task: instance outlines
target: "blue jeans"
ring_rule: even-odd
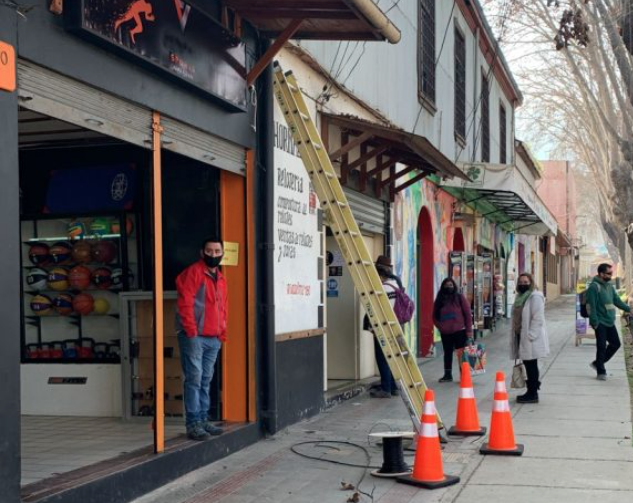
[[[178,337],[182,367],[184,375],[184,401],[186,417],[186,427],[189,428],[199,422],[207,421],[210,404],[210,384],[213,377],[215,363],[222,344],[218,337],[211,337],[197,336],[189,339],[183,332],[179,332]]]
[[[381,379],[381,389],[386,392],[390,393],[398,389],[386,358],[377,339],[374,335],[374,342],[375,356]]]

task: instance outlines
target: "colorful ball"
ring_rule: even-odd
[[[46,315],[51,313],[53,307],[51,299],[46,295],[38,294],[31,299],[30,306],[31,310],[38,316]]]
[[[65,268],[57,267],[49,271],[48,278],[48,286],[52,289],[58,291],[63,291],[69,289],[69,273]]]
[[[128,216],[127,218],[126,216],[126,233],[128,237],[132,234],[134,227],[132,218]],[[111,232],[114,234],[121,234],[120,224],[120,220],[116,220],[112,222],[111,228]]]
[[[110,304],[106,299],[102,298],[98,298],[94,300],[94,312],[95,314],[104,315],[108,313],[110,309]]]
[[[90,225],[90,234],[97,236],[101,236],[109,233],[111,228],[111,223],[109,219],[105,218],[95,218]]]
[[[52,259],[50,254],[50,250],[49,246],[43,243],[36,243],[30,246],[29,253],[29,259],[31,263],[35,265],[42,266],[50,264]]]
[[[72,221],[68,226],[67,232],[69,239],[73,240],[74,239],[78,239],[84,237],[86,233],[85,225],[79,221]]]
[[[94,307],[94,299],[90,294],[82,293],[75,296],[72,302],[73,310],[82,315],[89,315],[93,311]]]
[[[47,288],[48,282],[48,273],[46,270],[39,268],[32,268],[26,277],[26,283],[31,289],[39,291]]]
[[[112,285],[112,274],[109,268],[102,267],[101,268],[95,269],[92,273],[92,281],[99,289],[108,290]]]
[[[92,250],[90,243],[82,240],[74,244],[72,251],[72,260],[76,263],[80,264],[85,263],[89,263],[92,258],[91,254]]]
[[[117,258],[117,247],[114,242],[107,240],[101,240],[93,245],[92,250],[92,257],[95,262],[106,263],[110,263]]]
[[[68,276],[68,282],[71,289],[78,290],[84,290],[90,286],[91,272],[89,268],[79,265],[81,266],[76,266],[71,269]]]
[[[59,265],[65,264],[70,262],[72,255],[72,248],[69,243],[65,242],[59,242],[50,247],[50,254],[52,258],[53,263]]]
[[[53,299],[53,304],[56,311],[59,315],[66,316],[70,315],[73,311],[73,296],[67,293],[62,293],[64,294],[60,294]]]
[[[112,270],[112,286],[115,288],[121,288],[124,286],[125,274],[122,268],[116,268]],[[128,283],[131,287],[134,281],[134,276],[131,270],[127,268],[127,275]]]

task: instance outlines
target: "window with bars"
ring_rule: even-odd
[[[507,160],[507,126],[506,111],[505,107],[501,103],[499,112],[500,130],[499,138],[500,148],[500,164],[506,164]]]
[[[418,89],[420,97],[432,105],[435,105],[436,96],[435,87],[435,0],[419,0],[418,18]]]
[[[481,136],[482,140],[481,157],[482,162],[490,162],[490,106],[489,102],[490,92],[488,79],[482,69],[481,90]]]
[[[459,139],[466,142],[466,50],[465,37],[456,25],[455,27],[454,69],[454,103],[455,107],[454,120],[454,126],[455,132]]]

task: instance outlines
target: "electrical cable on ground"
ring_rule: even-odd
[[[373,501],[373,490],[375,490],[375,485],[371,493],[368,493],[361,490],[360,487],[366,476],[368,469],[373,468],[379,469],[379,466],[371,466],[371,455],[368,450],[368,449],[361,445],[348,441],[328,441],[320,440],[318,441],[305,441],[294,444],[289,448],[292,452],[302,457],[313,460],[329,462],[335,464],[346,466],[361,468],[363,469],[362,475],[355,486],[357,492],[368,497]],[[317,446],[321,444],[340,444],[355,447],[363,452],[367,461],[365,465],[354,464],[335,460],[327,459],[320,457],[311,456],[300,452],[295,448],[302,445],[312,445]]]

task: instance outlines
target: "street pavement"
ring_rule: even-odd
[[[526,503],[530,502],[621,503],[633,501],[633,458],[630,396],[622,349],[606,367],[610,378],[605,382],[598,381],[588,365],[595,353],[595,342],[586,340],[579,348],[574,345],[574,297],[566,296],[548,304],[546,314],[552,354],[541,362],[542,387],[539,404],[516,405],[515,397],[524,391],[509,390],[516,441],[525,445],[523,457],[481,456],[478,451],[484,439],[480,437],[450,437],[443,453],[445,473],[461,476],[460,484],[433,491],[400,484],[392,480],[372,477],[368,472],[381,466],[383,452],[369,433],[394,430],[411,431],[411,424],[401,398],[371,399],[366,393],[217,462],[189,474],[139,499],[134,503],[230,503],[375,501],[391,503],[446,502]],[[510,325],[506,322],[484,340],[488,353],[487,374],[473,377],[481,424],[488,427],[492,403],[496,370],[505,370],[508,382],[513,363],[509,358],[508,339]],[[437,383],[444,367],[440,357],[420,365],[426,381],[435,391],[438,410],[447,426],[454,424],[459,383]],[[413,464],[413,453],[405,450],[405,461]],[[355,490],[342,490],[342,483],[354,485]],[[332,463],[305,457],[328,459]]]

